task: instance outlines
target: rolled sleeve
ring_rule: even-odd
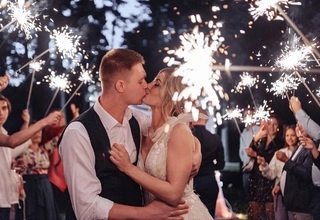
[[[319,140],[320,138],[320,126],[311,119],[310,116],[307,115],[305,111],[301,110],[299,110],[295,115],[297,120],[311,137],[315,140]]]
[[[87,132],[83,125],[79,122],[72,122],[65,131],[59,146],[61,157],[64,164],[64,172],[66,181],[68,188],[73,209],[78,220],[79,219],[108,219],[108,214],[114,203],[110,200],[100,197],[101,189],[101,184],[96,175],[95,168],[95,155]]]

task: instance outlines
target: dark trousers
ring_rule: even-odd
[[[65,220],[66,218],[66,214],[68,206],[70,203],[70,198],[67,188],[64,192],[60,191],[60,190],[58,187],[51,183],[53,193],[54,197],[54,199],[58,214],[58,219],[61,220]]]
[[[194,179],[194,185],[195,193],[199,195],[200,199],[208,209],[209,212],[214,219],[215,215],[216,201],[218,196],[219,190],[219,188],[216,180],[214,174],[210,174],[212,175],[200,176],[196,176]]]
[[[10,208],[0,208],[0,219],[3,220],[9,220],[10,218]]]
[[[311,214],[313,215],[314,219],[315,220],[320,220],[320,187],[314,187],[314,191],[312,195],[311,206]]]

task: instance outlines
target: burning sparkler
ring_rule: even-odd
[[[306,45],[311,47],[313,57],[314,57],[319,66],[320,64],[320,63],[318,59],[320,59],[320,54],[307,38],[305,36],[301,31],[295,24],[287,15],[280,5],[285,5],[283,6],[288,7],[288,5],[301,5],[301,3],[299,2],[287,0],[257,0],[252,3],[250,8],[249,9],[250,14],[252,15],[254,20],[257,20],[260,16],[265,15],[267,16],[268,20],[281,19],[282,21],[282,18],[278,15],[278,11],[279,13],[289,24],[296,32],[302,39],[303,41]]]
[[[232,110],[228,109],[226,109],[226,114],[222,116],[225,119],[229,120],[233,120],[235,124],[239,134],[241,137],[241,131],[239,125],[237,121],[237,119],[242,119],[242,113],[243,109],[239,109],[237,105],[236,108]]]
[[[50,38],[53,39],[58,50],[62,55],[62,58],[66,58],[68,57],[72,59],[73,61],[76,56],[77,52],[81,51],[80,50],[79,44],[80,46],[80,36],[76,35],[72,35],[72,31],[68,31],[68,26],[64,26],[66,27],[61,28],[61,30],[58,28],[53,30],[51,34],[50,33]],[[39,55],[34,58],[15,71],[16,74],[32,62],[35,61],[50,51],[50,48],[49,48],[43,52]]]
[[[274,20],[284,20],[277,14],[279,7],[278,9],[279,4],[283,5],[284,7],[288,7],[288,5],[301,5],[301,3],[299,2],[287,0],[257,0],[250,4],[250,6],[249,11],[252,16],[254,20],[256,20],[261,16],[266,15],[266,16],[269,21]]]
[[[49,87],[56,90],[52,99],[45,113],[45,115],[47,115],[53,103],[53,102],[57,95],[59,91],[59,90],[64,92],[69,93],[71,88],[70,83],[70,81],[68,81],[68,75],[64,74],[60,75],[55,75],[57,74],[53,71],[52,70],[50,76],[45,77],[46,81],[49,82]]]
[[[14,28],[18,28],[25,33],[27,39],[31,39],[31,32],[32,30],[36,31],[40,31],[42,29],[35,23],[39,20],[38,19],[39,14],[35,13],[36,12],[31,12],[30,8],[28,8],[24,5],[22,4],[9,2],[8,5],[8,14],[9,14],[11,18],[11,22],[10,22],[3,27],[1,28],[0,32],[1,32],[9,26],[14,23],[16,23],[16,27]]]
[[[241,74],[240,76],[241,80],[236,87],[236,90],[240,92],[241,92],[246,88],[248,88],[250,95],[252,99],[253,103],[256,109],[257,107],[251,88],[252,87],[259,81],[258,78],[252,76],[247,72],[243,72],[242,76]]]
[[[30,102],[31,95],[33,87],[33,83],[35,74],[35,72],[39,72],[42,68],[42,65],[46,62],[41,60],[39,62],[35,61],[31,63],[30,62],[30,67],[32,70],[31,80],[30,85],[28,96],[26,107],[28,109]]]
[[[270,113],[273,112],[269,106],[267,105],[267,101],[264,100],[263,103],[263,105],[260,105],[259,108],[256,109],[254,114],[253,117],[254,120],[256,124],[259,124],[261,120],[262,121],[268,121],[270,116]]]
[[[212,66],[214,62],[213,56],[218,50],[224,40],[218,28],[223,25],[219,23],[214,26],[212,22],[208,22],[214,29],[209,35],[205,35],[203,32],[199,32],[199,26],[195,27],[192,33],[185,33],[180,36],[182,46],[176,50],[169,50],[167,54],[174,55],[178,58],[167,57],[163,60],[168,66],[179,65],[178,69],[174,74],[183,78],[182,82],[188,86],[179,94],[175,94],[174,100],[190,99],[191,106],[206,106],[208,103],[215,108],[220,109],[220,101],[219,97],[223,99],[223,88],[219,85],[218,81],[220,78],[220,71],[213,71]],[[189,104],[187,111],[192,109]]]
[[[253,112],[249,111],[246,115],[242,120],[242,121],[245,125],[246,128],[248,125],[255,124],[256,122],[256,120],[255,120]]]
[[[285,44],[285,48],[282,50],[282,53],[277,59],[274,66],[287,71],[294,71],[298,69],[306,70],[307,71],[309,69],[308,64],[308,62],[312,61],[311,57],[312,48],[309,46],[302,45],[299,43],[301,38],[294,35],[292,41]]]
[[[294,90],[296,90],[299,85],[300,85],[301,81],[301,79],[294,76],[296,75],[292,74],[282,74],[280,78],[276,81],[271,83],[272,87],[271,86],[270,92],[274,92],[275,97],[276,96],[280,96],[283,98],[286,96],[289,102],[289,97],[288,92]]]
[[[53,39],[58,50],[62,55],[63,59],[64,58],[68,57],[73,59],[77,53],[81,50],[79,49],[80,43],[80,36],[73,34],[71,30],[69,30],[68,26],[64,26],[66,27],[58,28],[53,30],[51,35],[50,36],[51,39]]]
[[[300,69],[307,71],[309,70],[308,63],[310,61],[312,61],[310,54],[312,54],[312,46],[303,46],[299,43],[300,39],[294,35],[293,39],[291,43],[287,43],[279,58],[275,61],[275,66],[282,70],[289,71],[293,71],[298,78],[294,77],[292,79],[286,78],[287,82],[283,81],[284,82],[277,82],[274,85],[278,88],[274,88],[273,92],[274,91],[280,92],[279,90],[282,85],[284,90],[284,83],[288,83],[288,87],[292,83],[297,83],[301,82],[305,87],[311,96],[320,108],[320,103],[307,84],[305,80],[298,71]]]
[[[89,69],[89,63],[88,65],[87,63],[85,68],[82,64],[81,66],[80,64],[81,72],[79,79],[81,82],[73,93],[69,98],[68,100],[61,109],[61,111],[67,106],[72,99],[77,93],[83,84],[87,84],[93,82],[92,77],[92,71],[94,70],[95,66]]]

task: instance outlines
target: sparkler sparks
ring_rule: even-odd
[[[93,82],[92,77],[92,72],[95,68],[95,66],[94,66],[91,68],[89,68],[89,63],[88,65],[87,63],[85,68],[83,65],[80,65],[81,71],[79,79],[81,82],[73,93],[69,98],[68,100],[61,109],[61,111],[67,106],[72,99],[77,93],[83,84],[85,84]]]
[[[313,60],[311,58],[312,51],[312,47],[310,46],[306,46],[299,43],[300,42],[300,38],[295,35],[294,35],[291,44],[290,42],[286,44],[284,49],[282,50],[282,54],[277,59],[275,63],[275,66],[284,70],[296,70],[300,69],[304,70],[308,70],[308,62]]]
[[[299,2],[287,0],[255,0],[257,1],[252,1],[254,2],[250,4],[250,8],[248,9],[254,20],[254,21],[258,19],[261,16],[266,15],[266,16],[269,21],[278,19],[283,20],[281,16],[278,15],[278,7],[281,7],[278,5],[283,5],[284,7],[288,7],[288,5],[301,5],[301,3]]]
[[[243,109],[239,109],[237,105],[235,109],[226,109],[226,114],[222,116],[224,119],[231,120],[236,118],[241,119],[242,119],[242,113]]]
[[[183,77],[182,82],[188,86],[180,93],[174,96],[176,100],[186,99],[190,99],[194,106],[198,106],[200,101],[200,106],[206,106],[208,103],[220,110],[220,101],[219,97],[223,99],[223,88],[217,83],[220,78],[220,71],[213,71],[212,66],[215,61],[213,56],[218,50],[224,39],[221,35],[219,28],[222,24],[213,25],[213,22],[208,22],[214,29],[209,35],[205,35],[203,32],[199,32],[199,26],[195,27],[192,33],[185,33],[180,36],[182,46],[176,50],[169,50],[167,54],[174,55],[178,58],[167,57],[163,60],[169,66],[176,65],[180,65],[177,71],[175,71],[175,76],[179,76]],[[193,108],[188,107],[187,111],[189,111]]]
[[[280,78],[276,81],[275,82],[271,82],[272,88],[271,86],[270,92],[274,92],[275,97],[276,96],[280,96],[283,98],[286,96],[289,100],[288,92],[294,90],[296,90],[299,85],[300,85],[301,81],[299,78],[297,78],[295,74],[282,74]]]
[[[35,71],[38,72],[41,70],[42,70],[42,65],[46,62],[42,60],[36,61],[37,60],[33,61],[29,64],[29,66],[30,68]]]
[[[253,114],[251,113],[253,112],[248,112],[244,118],[243,117],[242,121],[245,125],[246,128],[248,125],[255,124],[256,122],[256,121]]]
[[[47,82],[49,82],[49,87],[53,89],[59,89],[59,90],[64,92],[69,93],[71,88],[70,83],[70,81],[68,81],[68,75],[63,73],[62,75],[55,75],[57,74],[53,71],[50,72],[52,73],[48,76],[45,76],[46,83]]]
[[[237,118],[241,120],[242,116],[242,113],[243,109],[239,109],[237,105],[236,108],[232,110],[226,109],[226,114],[222,116],[224,118],[229,120],[233,120],[235,124],[239,134],[241,137],[241,131],[239,125],[237,121]]]
[[[256,124],[259,124],[261,120],[262,121],[268,121],[270,116],[270,112],[271,113],[274,111],[267,105],[267,101],[264,100],[263,103],[263,105],[260,105],[256,110],[253,116],[253,120],[254,119]]]
[[[0,32],[6,28],[6,27],[15,22],[16,22],[16,28],[20,28],[25,34],[27,39],[31,39],[31,32],[32,30],[36,31],[40,31],[42,29],[36,23],[38,20],[38,14],[34,12],[31,12],[30,8],[27,8],[26,6],[15,3],[9,2],[8,5],[8,13],[11,17],[11,22],[5,26],[0,30]]]
[[[78,52],[80,51],[80,36],[76,35],[73,34],[72,31],[68,31],[68,26],[64,26],[66,27],[58,28],[53,30],[51,36],[50,34],[50,38],[54,40],[59,52],[61,53],[63,58],[67,58],[68,57],[73,59],[77,53]]]
[[[240,92],[247,88],[251,88],[252,87],[259,81],[257,77],[254,77],[247,72],[243,72],[242,76],[241,74],[240,76],[241,80],[240,81],[236,87],[236,91]]]

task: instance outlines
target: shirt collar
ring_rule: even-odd
[[[94,107],[94,109],[98,115],[102,123],[107,130],[109,130],[116,126],[126,126],[129,122],[132,116],[132,112],[128,107],[126,110],[124,116],[123,123],[121,124],[104,109],[103,108],[100,103],[98,98],[98,100],[95,103],[93,109]]]

